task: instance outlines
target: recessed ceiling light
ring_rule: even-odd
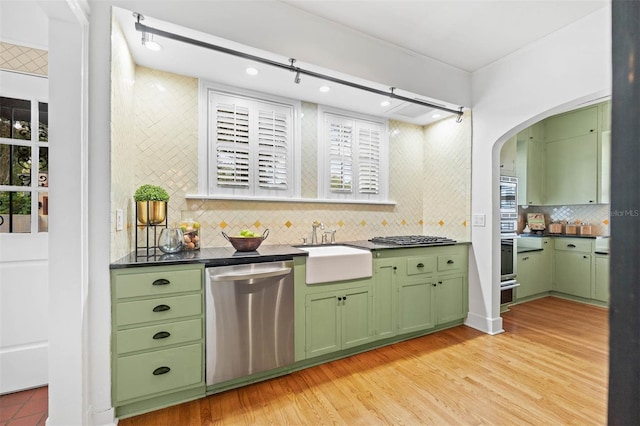
[[[330,87],[328,86],[321,86],[319,89],[319,91],[325,93],[329,91],[330,91]]]
[[[248,67],[247,69],[246,67],[246,74],[253,76],[257,75],[259,73],[258,69],[252,67]]]
[[[385,107],[390,105],[390,101],[386,100],[385,100],[380,103],[380,106]]]
[[[438,118],[442,117],[442,115],[437,113],[435,114],[434,115],[433,113],[432,118]]]
[[[145,47],[152,51],[157,52],[162,50],[163,49],[161,45],[158,43],[152,40],[150,40],[145,42]]]

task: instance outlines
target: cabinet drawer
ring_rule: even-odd
[[[124,274],[115,276],[115,294],[117,299],[144,296],[164,295],[178,292],[197,291],[202,288],[202,270],[198,269],[192,269],[190,270],[178,270]]]
[[[413,257],[407,259],[407,275],[415,275],[419,274],[434,273],[436,266],[436,261],[435,257],[428,257]]]
[[[143,327],[119,331],[116,334],[117,354],[123,354],[131,352],[149,349],[159,349],[168,346],[202,339],[203,335],[201,318],[192,320],[182,321],[165,324]]]
[[[202,352],[202,343],[170,349],[154,351],[142,354],[121,357],[117,358],[117,375],[116,379],[117,387],[115,397],[117,401],[124,401],[138,397],[145,396],[200,383],[204,380]]]
[[[592,241],[589,239],[574,239],[560,238],[556,238],[554,246],[556,250],[560,250],[575,251],[591,253],[592,249]]]
[[[154,321],[173,319],[183,317],[198,315],[202,314],[202,301],[201,294],[191,294],[189,295],[159,298],[152,299],[118,303],[116,307],[116,316],[117,326],[121,326]]]
[[[463,265],[463,256],[458,254],[453,254],[449,255],[442,255],[438,256],[437,264],[437,268],[439,272],[460,270]]]

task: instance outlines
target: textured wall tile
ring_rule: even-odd
[[[135,207],[132,196],[135,190],[134,181],[136,142],[133,136],[134,122],[134,91],[135,67],[122,32],[115,18],[113,24],[111,77],[112,81],[111,106],[111,214],[111,239],[110,258],[114,261],[133,251],[135,246],[133,241],[135,217]],[[123,209],[126,229],[116,232],[115,227],[115,209]]]
[[[439,121],[424,128],[424,171],[424,233],[431,235],[442,235],[461,241],[469,241],[471,237],[470,219],[471,199],[470,195],[471,179],[471,114],[466,112],[461,123],[457,123],[455,117]]]
[[[610,236],[610,206],[607,204],[590,204],[587,205],[549,206],[532,206],[526,209],[519,207],[519,212],[523,226],[526,222],[526,217],[527,213],[543,213],[547,224],[554,222],[580,223],[592,225],[592,234]]]
[[[185,200],[185,194],[197,193],[198,110],[198,80],[136,66],[135,105],[135,146],[134,164],[130,169],[135,170],[134,187],[127,189],[129,198],[138,185],[144,183],[161,184],[170,192],[169,217],[170,225],[188,217],[201,223],[202,247],[229,245],[220,232],[234,235],[245,227],[260,232],[269,229],[268,244],[296,244],[302,242],[302,237],[310,238],[313,221],[323,222],[326,229],[336,230],[337,241],[349,241],[366,239],[376,236],[419,234],[424,232],[455,237],[454,232],[468,240],[468,230],[458,224],[469,217],[470,203],[458,200],[446,208],[439,206],[439,210],[428,217],[423,213],[424,206],[435,206],[451,200],[451,187],[456,190],[456,197],[469,197],[468,177],[470,166],[468,122],[456,126],[457,135],[447,137],[451,144],[461,144],[452,150],[456,157],[451,166],[425,161],[425,129],[420,126],[394,121],[389,122],[390,148],[389,197],[396,205],[379,205],[219,200]],[[303,198],[315,199],[317,195],[317,104],[302,102],[303,116],[301,124],[302,146],[301,194]],[[432,184],[437,176],[455,179],[453,184],[447,184],[448,191],[439,191],[442,198],[426,201],[425,196],[433,196],[424,187]],[[433,147],[441,137],[436,130],[428,134],[434,136]],[[426,167],[434,163],[438,170],[427,173]],[[444,225],[437,225],[438,220],[445,220]],[[118,156],[128,155],[122,149]],[[447,128],[443,126],[440,132],[444,133]],[[452,176],[452,166],[457,172]],[[446,156],[447,151],[437,155]]]
[[[0,69],[44,76],[48,76],[48,52],[45,50],[31,48],[4,42],[0,42]]]

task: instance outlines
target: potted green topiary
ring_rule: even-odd
[[[140,224],[159,224],[165,221],[166,215],[166,206],[169,199],[169,195],[166,190],[159,186],[144,184],[137,189],[134,195],[134,200],[136,201],[137,217]]]

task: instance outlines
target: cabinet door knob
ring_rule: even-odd
[[[164,366],[160,367],[159,367],[153,371],[153,375],[161,375],[169,373],[171,371],[170,367]]]
[[[166,279],[162,278],[160,279],[158,279],[153,282],[152,285],[157,286],[162,285],[166,285],[170,284],[170,281]]]
[[[432,283],[432,286],[435,287],[438,285],[436,283]]]
[[[153,312],[160,312],[167,311],[171,309],[170,306],[162,304],[163,305],[159,305],[153,308]]]
[[[588,256],[586,255],[583,256],[584,259],[588,259]]]
[[[153,339],[157,340],[166,338],[170,337],[170,333],[165,331],[162,331],[155,334],[154,333]]]
[[[397,268],[395,265],[393,268],[394,271],[398,269]]]

